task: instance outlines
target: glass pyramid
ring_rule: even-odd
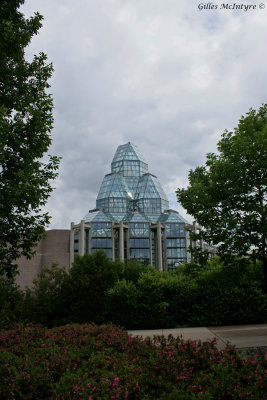
[[[147,213],[159,216],[163,212],[168,209],[169,205],[167,197],[157,178],[148,172],[148,165],[138,147],[129,142],[118,147],[111,164],[111,173],[107,174],[104,178],[99,191],[96,202],[96,208],[109,213],[122,214],[120,220],[125,220],[126,215],[130,212],[138,211],[145,214]]]

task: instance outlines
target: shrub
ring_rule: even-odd
[[[195,291],[194,296],[194,303],[191,312],[187,317],[187,323],[191,326],[220,325],[243,324],[258,323],[267,320],[267,299],[265,294],[256,286],[243,284],[239,286],[207,286],[203,287],[199,286]]]
[[[17,325],[7,332],[0,332],[0,398],[6,400],[53,399],[53,400],[112,399],[128,400],[133,399],[194,399],[198,400],[227,399],[259,400],[266,399],[267,385],[266,373],[267,359],[263,353],[258,352],[254,357],[242,356],[231,345],[222,350],[217,349],[215,340],[203,343],[172,338],[171,334],[167,339],[161,336],[143,340],[139,338],[130,337],[127,333],[112,325],[97,326],[93,324],[85,325],[70,325],[49,329],[40,326],[28,325],[24,327]]]
[[[69,278],[65,289],[68,297],[69,315],[69,320],[73,322],[98,322],[96,323],[103,322],[105,307],[107,299],[107,291],[118,281],[119,277],[122,273],[122,264],[118,262],[114,262],[108,259],[103,251],[99,251],[94,254],[75,258],[73,266],[70,271]]]
[[[48,326],[60,325],[67,321],[68,313],[66,302],[69,293],[64,293],[64,290],[68,276],[67,272],[63,268],[53,265],[50,269],[44,268],[34,281],[32,289],[27,289],[25,295],[24,320],[28,322],[37,323],[41,323]]]
[[[19,287],[14,283],[14,279],[8,279],[4,277],[0,277],[0,328],[8,328],[12,322],[22,322],[23,318],[22,319],[23,301],[23,294]]]
[[[151,271],[155,271],[154,267],[150,265],[144,265],[141,263],[137,262],[133,260],[126,260],[123,265],[123,270],[122,279],[124,279],[128,282],[132,282],[136,284],[142,273],[148,272]]]
[[[113,287],[108,290],[108,295],[106,305],[106,309],[105,316],[107,321],[111,321],[115,324],[129,329],[133,329],[141,326],[139,317],[138,312],[138,305],[139,297],[138,290],[136,286],[132,281],[128,282],[126,280],[122,280],[116,282]]]
[[[69,274],[63,269],[56,266],[43,270],[34,283],[33,289],[26,292],[24,303],[22,293],[13,285],[10,290],[4,285],[0,295],[0,321],[6,328],[11,321],[41,323],[50,327],[73,322],[81,323],[86,322],[104,323],[110,321],[128,329],[171,328],[177,326],[195,326],[255,323],[267,321],[267,297],[262,291],[262,270],[259,264],[254,265],[245,260],[238,259],[225,266],[219,259],[211,260],[205,267],[194,264],[185,264],[173,273],[159,272],[152,267],[130,262],[124,264],[119,261],[114,262],[108,259],[102,251],[91,255],[77,257]]]
[[[267,296],[262,292],[258,267],[240,259],[231,265],[225,266],[217,259],[212,261],[205,267],[192,264],[182,266],[180,270],[170,274],[153,270],[141,274],[136,284],[118,281],[108,294],[107,305],[109,320],[128,329],[171,328],[178,325],[183,326],[218,325],[254,323],[267,321]]]

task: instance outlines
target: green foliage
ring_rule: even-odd
[[[196,399],[200,400],[227,399],[263,400],[267,390],[266,365],[267,359],[261,351],[255,353],[254,358],[243,356],[232,346],[227,346],[222,351],[217,348],[215,339],[202,343],[180,338],[157,336],[143,340],[129,335],[111,324],[99,326],[88,324],[84,325],[70,325],[49,329],[40,326],[28,325],[24,327],[19,325],[14,326],[9,331],[1,332],[0,351],[0,396],[2,400],[13,399],[19,400],[42,399],[80,400],[85,399],[117,399],[121,400],[140,399],[176,399],[187,400]]]
[[[194,264],[183,264],[174,273],[160,272],[150,267],[141,268],[142,272],[138,275],[135,263],[133,274],[126,273],[133,278],[125,280],[124,264],[118,261],[114,262],[108,259],[102,251],[94,254],[76,258],[74,265],[69,274],[64,269],[54,266],[50,269],[44,269],[35,281],[33,287],[22,294],[15,285],[7,286],[4,278],[0,295],[0,321],[3,327],[7,327],[14,321],[39,323],[51,327],[73,322],[111,322],[128,329],[152,329],[169,328],[177,326],[195,326],[258,323],[267,321],[267,296],[262,292],[263,271],[260,263],[254,264],[245,259],[236,259],[232,264],[226,265],[219,259],[213,259],[205,266]]]
[[[50,327],[71,322],[79,322],[102,321],[104,313],[106,293],[109,288],[112,287],[122,274],[123,265],[118,262],[113,262],[109,260],[103,252],[100,251],[92,255],[86,255],[82,257],[77,257],[69,274],[63,269],[55,265],[50,269],[44,269],[37,277],[32,288],[27,290],[25,296],[25,301],[24,320],[28,322],[41,323]]]
[[[147,328],[163,328],[172,325],[173,317],[169,311],[169,299],[166,295],[169,286],[170,280],[168,273],[162,273],[155,270],[140,275],[137,285],[139,291],[138,308],[137,312],[138,312],[140,326]]]
[[[0,4],[0,55],[0,186],[0,274],[14,275],[16,267],[14,262],[21,254],[29,258],[33,253],[32,248],[39,242],[49,221],[49,215],[41,211],[52,191],[51,182],[57,175],[57,171],[60,158],[48,155],[45,162],[43,158],[51,143],[51,133],[53,121],[52,111],[53,107],[52,96],[45,91],[49,88],[48,81],[52,74],[53,69],[51,64],[46,63],[46,55],[41,53],[30,62],[25,60],[25,49],[29,44],[32,38],[40,30],[42,17],[37,13],[29,19],[25,19],[22,13],[18,10],[25,0],[2,0]]]
[[[123,272],[122,279],[123,277],[126,281],[136,283],[143,272],[152,271],[156,269],[153,266],[149,265],[145,265],[139,262],[137,262],[133,260],[128,260],[123,264]]]
[[[189,326],[204,326],[208,325],[212,326],[238,324],[247,324],[258,323],[267,320],[267,300],[264,294],[256,285],[246,284],[242,284],[238,286],[206,286],[198,286],[194,292],[194,303],[192,304],[192,308],[187,316],[187,322]]]
[[[191,254],[192,259],[194,262],[195,263],[204,266],[206,265],[209,259],[210,255],[208,250],[204,250],[200,248],[196,247],[189,246],[189,250]],[[192,238],[192,233],[191,236]]]
[[[70,320],[76,322],[88,322],[92,321],[97,322],[102,322],[104,309],[105,309],[106,295],[107,290],[111,288],[119,278],[122,273],[122,264],[118,262],[113,262],[107,258],[104,252],[99,251],[94,254],[76,258],[70,272],[68,281],[65,289],[68,294]]]
[[[121,326],[131,329],[160,328],[170,325],[172,317],[168,311],[168,303],[164,295],[164,285],[166,285],[167,279],[161,278],[161,274],[154,270],[142,273],[135,285],[132,281],[128,282],[125,280],[119,281],[108,291],[108,295],[106,307],[108,320]]]
[[[254,323],[267,321],[267,297],[262,291],[262,269],[260,264],[254,265],[244,259],[237,259],[230,265],[225,265],[218,259],[212,259],[206,267],[195,264],[185,264],[173,273],[164,273],[156,271],[143,273],[136,283],[123,281],[118,282],[108,291],[107,310],[108,320],[130,329],[163,328],[178,326],[220,325]]]
[[[209,243],[217,244],[219,253],[224,256],[228,255],[251,256],[251,248],[255,248],[253,255],[263,262],[267,286],[267,259],[266,250],[267,228],[267,103],[257,111],[251,109],[246,116],[242,116],[237,127],[233,132],[225,131],[218,145],[218,154],[207,154],[207,160],[205,165],[189,172],[189,186],[185,189],[177,189],[177,196],[179,203],[206,229],[198,236]]]
[[[26,290],[24,304],[25,305],[23,314],[25,322],[40,323],[50,327],[66,323],[68,315],[67,302],[68,294],[65,290],[66,283],[68,279],[68,275],[65,269],[61,268],[54,264],[50,269],[44,268],[34,281],[31,289]]]
[[[138,327],[136,326],[141,326],[140,321],[140,316],[138,313],[138,303],[139,299],[138,290],[135,284],[131,281],[126,281],[125,279],[117,281],[112,288],[109,289],[107,293],[107,299],[105,309],[105,317],[107,321],[111,321],[115,324],[130,329]]]
[[[23,294],[15,283],[13,279],[7,279],[3,277],[0,277],[0,329],[9,328],[11,323],[18,322],[22,322],[23,298]]]

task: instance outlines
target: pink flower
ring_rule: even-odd
[[[113,382],[113,386],[117,386],[119,381],[119,379],[120,378],[116,377]]]

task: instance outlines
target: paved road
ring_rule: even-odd
[[[223,349],[228,341],[233,344],[238,348],[267,347],[267,324],[258,324],[256,325],[224,326],[222,327],[206,327],[184,328],[165,329],[147,330],[136,330],[128,331],[128,333],[134,336],[151,337],[155,335],[163,335],[167,337],[171,333],[174,337],[181,336],[183,339],[188,340],[188,339],[205,341],[216,337],[218,341],[218,347]]]

